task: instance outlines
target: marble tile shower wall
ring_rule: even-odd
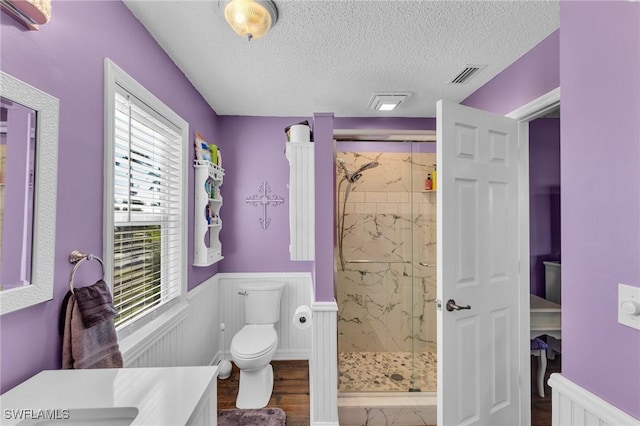
[[[346,263],[344,272],[338,265],[337,296],[338,308],[338,351],[343,352],[420,352],[435,351],[436,335],[436,313],[434,300],[436,296],[436,267],[436,242],[436,193],[424,191],[426,177],[433,169],[436,159],[433,153],[355,153],[339,152],[338,157],[343,159],[351,171],[370,161],[378,161],[380,166],[363,172],[363,177],[353,185],[345,206],[343,252]],[[343,182],[338,195],[340,214],[344,205],[347,183]],[[348,263],[354,260],[367,260],[375,263]],[[337,183],[343,175],[338,170]]]

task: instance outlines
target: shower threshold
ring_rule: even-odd
[[[338,406],[339,422],[341,426],[362,425],[384,425],[391,424],[395,426],[422,425],[435,425],[437,421],[437,399],[436,392],[338,392]]]

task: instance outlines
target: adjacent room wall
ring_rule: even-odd
[[[545,298],[545,268],[544,261],[558,261],[561,257],[560,196],[560,118],[540,118],[531,122],[529,126],[529,156],[530,240],[530,289],[532,293]]]
[[[67,290],[71,266],[68,262],[68,253],[76,249],[102,256],[103,157],[103,61],[107,56],[190,123],[191,147],[194,132],[198,131],[215,140],[218,128],[216,115],[175,65],[125,6],[120,1],[60,2],[53,3],[52,20],[38,31],[28,31],[4,13],[0,13],[0,65],[2,70],[60,99],[60,121],[54,300],[5,315],[0,318],[1,344],[1,375],[0,391],[4,392],[43,369],[58,369],[61,362],[61,340],[57,328],[60,305]],[[189,226],[188,255],[188,288],[193,288],[218,271],[218,267],[193,268],[193,229]],[[76,283],[92,283],[99,277],[99,266],[96,262],[83,265],[76,275]],[[187,220],[192,224],[193,210],[193,189],[189,188]],[[193,168],[189,167],[190,188],[193,181]]]
[[[563,373],[565,377],[640,420],[640,331],[617,323],[618,283],[640,287],[640,140],[640,2],[604,2],[560,2],[560,16],[562,31],[560,41],[561,62],[560,73],[562,95],[561,161],[562,201],[562,279]]]

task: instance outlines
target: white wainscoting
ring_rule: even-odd
[[[286,143],[285,154],[290,164],[289,191],[290,244],[290,260],[315,260],[315,190],[314,155],[315,143],[295,141]]]
[[[136,332],[120,341],[120,348],[123,355],[125,367],[154,367],[212,365],[217,361],[219,342],[219,287],[216,275],[189,292],[186,303],[180,305],[159,316]]]
[[[184,353],[184,365],[191,366],[216,365],[220,358],[221,339],[220,334],[220,311],[218,307],[220,299],[220,291],[219,280],[216,275],[192,290],[188,293],[189,313],[186,320],[186,335]]]
[[[188,305],[184,303],[164,313],[127,337],[119,341],[124,363],[124,367],[159,367],[178,366],[182,365],[182,354],[180,350],[186,339],[185,320],[188,314]]]
[[[313,313],[312,325],[313,335],[312,354],[309,362],[310,370],[310,418],[312,426],[338,425],[338,394],[337,337],[337,302],[314,302],[311,306]]]
[[[552,387],[552,426],[640,426],[640,419],[636,419],[566,378],[560,374],[553,373],[547,383]]]
[[[282,282],[286,284],[282,294],[280,320],[275,326],[279,341],[277,351],[273,359],[280,360],[309,359],[311,348],[312,329],[301,330],[293,326],[294,312],[299,305],[311,305],[312,297],[312,278],[310,273],[221,273],[216,275],[220,282],[220,305],[221,321],[225,323],[224,344],[226,358],[230,358],[229,349],[232,337],[244,326],[244,298],[239,293],[242,285],[263,282]]]
[[[188,293],[187,302],[163,314],[120,342],[125,367],[150,367],[204,365],[214,365],[224,357],[230,359],[229,348],[232,336],[244,326],[244,313],[243,298],[237,294],[243,284],[260,282],[277,281],[285,283],[281,301],[281,321],[275,326],[279,337],[279,344],[274,359],[286,360],[295,359],[309,359],[311,350],[312,329],[301,330],[293,327],[293,316],[296,308],[301,304],[311,305],[312,297],[312,278],[310,273],[221,273],[212,277]],[[224,334],[219,331],[221,322],[225,323],[226,328]]]

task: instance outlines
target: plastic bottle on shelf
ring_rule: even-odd
[[[434,169],[432,173],[431,172],[432,182],[432,190],[436,190],[437,188],[437,175],[436,164],[433,165]]]
[[[213,214],[213,212],[211,206],[208,204],[207,204],[205,212],[205,216],[208,224],[212,224]]]
[[[433,187],[433,183],[432,178],[430,173],[429,175],[428,173],[427,178],[425,181],[425,190],[429,191],[432,190]]]

